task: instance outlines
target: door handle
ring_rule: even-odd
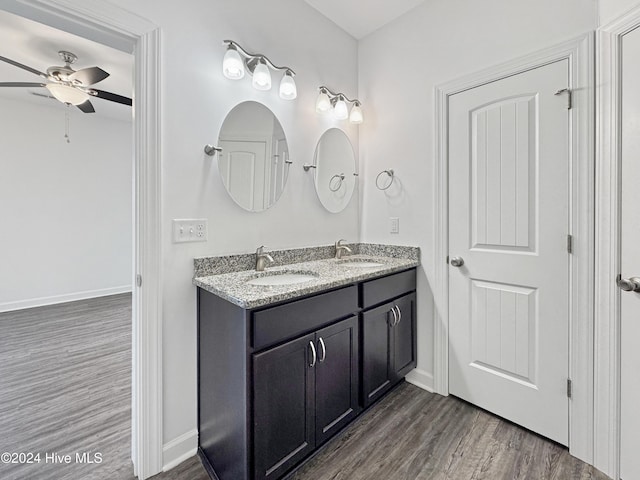
[[[640,277],[631,277],[628,279],[623,279],[619,274],[616,282],[619,288],[624,291],[631,292],[640,292]]]
[[[322,347],[322,352],[320,356],[319,357],[319,362],[323,362],[325,360],[326,356],[326,347],[322,337],[320,337],[319,340],[319,346]]]
[[[399,324],[402,318],[402,316],[400,308],[398,305],[394,305],[396,306],[394,307],[397,311],[398,315],[398,319],[396,325]]]
[[[464,259],[461,257],[452,257],[450,261],[450,264],[455,267],[460,267],[464,265]]]
[[[311,348],[312,356],[312,360],[310,364],[309,363],[309,367],[314,367],[316,363],[316,359],[317,359],[315,346],[313,341],[310,341],[309,344]]]
[[[394,327],[396,324],[398,320],[397,314],[395,310],[395,307],[394,307],[390,310],[393,315],[394,319],[393,320],[390,324],[390,327]]]

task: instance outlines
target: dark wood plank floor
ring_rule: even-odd
[[[42,463],[27,465],[0,463],[0,480],[60,480],[97,479],[134,480],[130,457],[131,376],[131,295],[119,295],[103,298],[0,314],[0,452],[54,452],[62,455],[83,452],[102,454],[102,464],[70,464]],[[569,455],[566,449],[455,398],[435,395],[404,383],[362,416],[342,434],[327,444],[318,455],[291,476],[289,480],[419,480],[588,480],[605,480],[606,476]],[[197,457],[193,457],[171,471],[155,476],[153,480],[209,480]]]
[[[607,476],[571,456],[565,448],[490,414],[454,397],[444,397],[426,392],[405,382],[362,416],[339,437],[327,444],[322,452],[289,478],[292,480],[362,480],[366,479],[421,480],[586,480],[605,480]]]

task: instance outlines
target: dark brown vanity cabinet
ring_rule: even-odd
[[[416,293],[409,293],[362,312],[362,374],[363,406],[366,407],[375,401],[400,380],[416,365]],[[387,300],[390,292],[394,294],[415,290],[415,271],[409,271],[370,282],[369,295],[363,295],[367,306]],[[367,294],[367,282],[363,286],[363,291]]]
[[[358,392],[359,378],[358,363],[358,318],[354,316],[342,321],[253,356],[254,395],[253,399],[254,411],[253,422],[255,479],[278,478],[353,419],[359,411]]]
[[[415,269],[401,272],[270,306],[246,310],[202,289],[198,290],[198,321],[199,451],[205,467],[213,478],[224,480],[250,480],[279,479],[293,469],[404,376],[415,364]]]

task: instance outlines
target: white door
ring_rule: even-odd
[[[220,140],[219,144],[222,149],[222,155],[220,159],[220,172],[226,187],[234,200],[245,209],[253,211],[262,211],[269,205],[266,187],[268,183],[270,166],[267,161],[269,149],[266,141]]]
[[[449,329],[449,387],[450,393],[565,445],[568,441],[568,405],[567,390],[569,319],[569,256],[567,245],[569,222],[569,116],[567,95],[553,95],[569,85],[569,61],[562,60],[452,95],[449,105]]]
[[[623,279],[627,280],[634,277],[640,277],[640,212],[637,199],[640,188],[640,65],[637,61],[640,57],[640,28],[622,36],[622,134],[620,238],[620,273]],[[631,291],[621,291],[620,301],[621,323],[621,465],[620,471],[621,478],[625,480],[640,479],[640,293]]]

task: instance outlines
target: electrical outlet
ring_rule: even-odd
[[[399,232],[399,218],[397,217],[391,217],[389,218],[390,222],[390,233],[394,234],[398,234]]]
[[[173,219],[173,243],[194,242],[203,242],[207,241],[207,219]]]

